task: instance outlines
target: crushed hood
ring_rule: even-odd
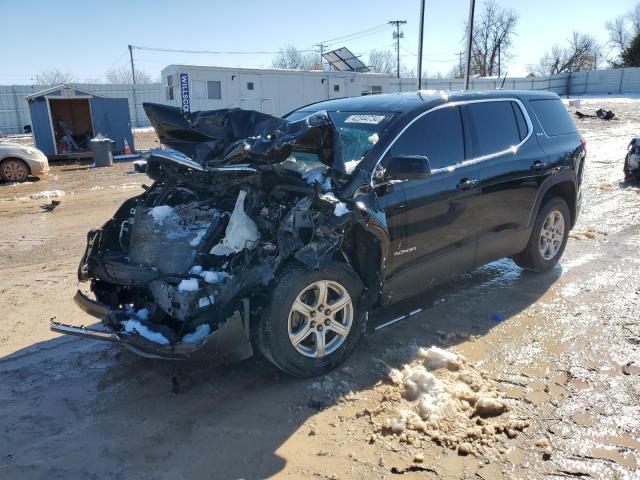
[[[144,109],[162,144],[179,151],[203,167],[213,167],[243,163],[257,164],[262,163],[276,164],[285,161],[294,150],[315,153],[321,161],[339,173],[346,173],[340,150],[339,136],[335,126],[326,112],[317,112],[297,121],[291,121],[256,111],[237,109],[224,109],[186,113],[176,107],[152,103],[143,103]]]

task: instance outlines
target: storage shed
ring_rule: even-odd
[[[100,95],[68,85],[60,85],[33,94],[26,97],[29,107],[32,123],[32,129],[36,147],[50,158],[76,158],[91,157],[91,149],[89,140],[100,134],[115,141],[114,151],[123,152],[125,137],[130,148],[134,148],[127,98],[113,98]]]

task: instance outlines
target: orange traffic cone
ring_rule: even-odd
[[[132,155],[132,152],[130,148],[126,137],[122,137],[124,138],[124,154],[127,155]]]

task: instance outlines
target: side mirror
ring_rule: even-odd
[[[399,180],[412,180],[425,179],[431,176],[431,169],[429,160],[426,156],[414,155],[399,155],[391,157],[385,168],[384,181]]]

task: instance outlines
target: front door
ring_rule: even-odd
[[[478,195],[478,191],[473,184],[468,182],[468,168],[462,164],[465,157],[465,142],[460,108],[447,106],[425,114],[412,123],[391,147],[383,159],[382,164],[393,156],[412,155],[423,155],[430,159],[432,174],[428,179],[406,181],[395,186],[401,188],[404,197],[403,210],[404,236],[396,249],[388,253],[394,260],[395,269],[388,271],[385,295],[388,302],[400,300],[439,283],[455,273],[468,270],[472,265],[475,252],[475,240],[471,234],[468,223],[473,214],[469,209],[472,198]]]

